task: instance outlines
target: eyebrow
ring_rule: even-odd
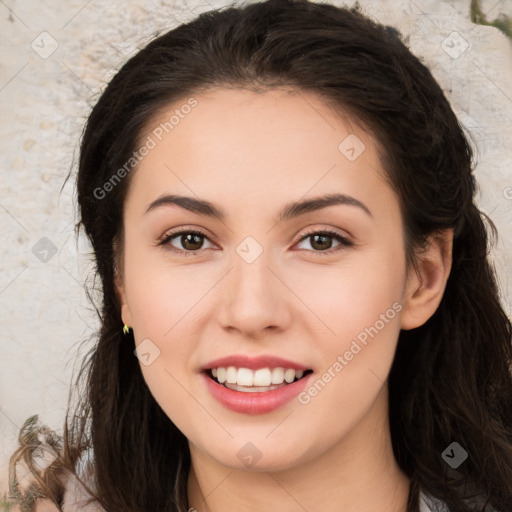
[[[369,216],[373,219],[373,215],[366,205],[354,198],[345,194],[335,193],[290,203],[285,206],[274,221],[278,222],[295,218],[304,214],[315,211],[335,205],[347,205],[357,207],[361,209]],[[197,214],[216,218],[222,221],[226,219],[226,213],[222,209],[207,201],[185,196],[164,194],[152,202],[145,211],[144,215],[155,209],[164,206],[177,206]]]

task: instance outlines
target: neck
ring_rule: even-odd
[[[308,510],[322,510],[326,512],[374,512],[378,506],[379,512],[406,512],[410,480],[399,468],[393,454],[389,426],[387,404],[387,386],[384,386],[371,408],[358,424],[335,445],[325,452],[304,464],[293,466],[286,470],[261,472],[235,469],[224,466],[200,450],[191,448],[191,467],[188,480],[189,507],[201,512],[218,512],[228,510],[241,510],[249,512],[261,512],[274,509],[278,503],[280,512],[294,512]]]

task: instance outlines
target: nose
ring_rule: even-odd
[[[290,325],[291,315],[291,302],[293,294],[288,287],[285,279],[270,261],[268,253],[264,251],[256,260],[249,263],[236,253],[234,259],[234,266],[225,278],[225,282],[221,292],[221,304],[219,316],[220,325],[226,330],[237,332],[245,337],[255,339],[267,337],[269,331],[281,332]]]

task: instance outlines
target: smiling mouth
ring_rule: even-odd
[[[229,368],[217,368],[209,369],[204,372],[209,378],[219,385],[231,390],[249,393],[254,392],[266,392],[281,388],[298,381],[299,381],[314,371],[310,369],[304,371],[281,368],[265,368],[254,371],[244,368],[227,367]]]

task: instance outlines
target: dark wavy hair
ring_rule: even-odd
[[[389,184],[397,194],[405,228],[407,265],[415,265],[417,252],[426,246],[432,234],[450,227],[454,232],[452,268],[442,300],[434,315],[422,327],[400,332],[396,354],[389,376],[389,407],[392,444],[398,465],[411,480],[407,511],[418,512],[420,490],[446,502],[452,512],[484,511],[490,505],[500,512],[512,511],[512,326],[500,303],[496,275],[487,255],[497,234],[494,224],[474,203],[476,187],[471,146],[443,92],[425,65],[408,50],[397,31],[371,20],[358,7],[346,8],[304,0],[270,0],[243,5],[233,4],[204,14],[158,37],[127,62],[109,84],[90,114],[82,139],[77,185],[81,218],[75,228],[84,230],[91,242],[102,286],[101,325],[95,346],[84,359],[74,389],[85,383],[72,418],[69,405],[62,442],[54,442],[61,455],[39,479],[40,493],[62,506],[63,487],[57,483],[64,467],[73,473],[84,450],[91,450],[94,456],[93,497],[109,512],[185,511],[187,507],[187,478],[191,463],[187,440],[155,401],[143,378],[138,359],[133,355],[134,343],[127,343],[123,335],[119,299],[115,288],[116,265],[123,250],[123,204],[133,173],[126,176],[102,200],[95,194],[134,154],[149,120],[172,102],[218,87],[244,88],[260,93],[279,86],[312,92],[369,128],[383,149],[381,157]],[[466,462],[453,471],[440,455],[455,440],[470,454]],[[11,459],[11,464],[24,453],[21,447]]]

